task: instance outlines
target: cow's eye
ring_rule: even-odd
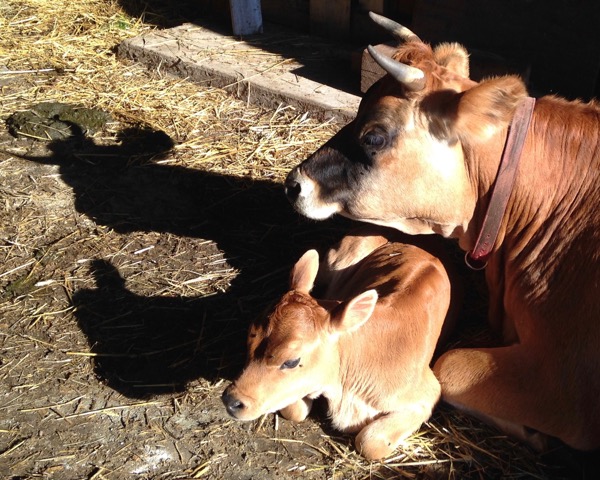
[[[280,368],[281,369],[291,369],[295,368],[299,365],[300,361],[300,357],[296,359],[288,360],[283,363]]]
[[[386,143],[386,137],[380,133],[376,132],[368,132],[362,137],[361,142],[363,146],[367,147],[371,147],[377,149],[384,147]]]

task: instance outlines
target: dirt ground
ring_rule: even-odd
[[[54,35],[58,24],[76,21],[87,27],[69,33],[86,41],[116,19],[129,27],[119,35],[134,35],[154,13],[131,2],[73,0],[52,3],[61,15],[46,12],[44,2],[8,0],[0,10],[5,36],[0,54],[0,189],[0,478],[13,479],[208,479],[596,478],[587,458],[560,447],[544,457],[445,406],[391,458],[369,464],[354,452],[351,438],[330,430],[322,406],[303,424],[292,424],[273,414],[247,424],[228,418],[219,395],[244,365],[246,330],[250,321],[285,290],[290,267],[306,248],[325,248],[351,226],[344,220],[316,223],[298,217],[284,199],[281,182],[287,172],[340,126],[323,124],[284,108],[274,112],[250,107],[219,92],[204,90],[176,79],[161,78],[115,60],[113,50],[118,40],[113,34],[97,60],[59,53],[50,72],[41,72],[42,62],[33,66],[35,56],[14,53],[25,41],[32,48],[49,38],[57,51],[67,44]],[[26,135],[11,123],[12,113],[30,110],[41,102],[78,99],[80,104],[108,114],[98,126],[54,114],[49,125]],[[123,78],[140,81],[136,95],[119,91]],[[188,119],[182,110],[191,97],[197,102]],[[98,79],[121,74],[108,89]],[[94,18],[95,7],[107,13]],[[38,115],[36,126],[48,120]]]
[[[223,385],[243,365],[245,330],[250,319],[285,286],[286,272],[302,241],[309,242],[312,228],[300,228],[277,185],[187,169],[157,165],[125,167],[133,153],[125,146],[98,146],[82,138],[45,145],[11,139],[2,133],[1,146],[12,151],[25,149],[30,160],[3,155],[1,160],[3,201],[2,238],[1,398],[3,476],[23,477],[35,474],[57,478],[123,477],[174,478],[205,475],[214,478],[266,478],[299,468],[311,458],[323,457],[319,426],[314,422],[299,430],[282,421],[277,430],[271,417],[259,425],[241,425],[227,418],[219,397]],[[152,135],[129,130],[126,137],[135,143],[136,156],[146,140],[149,151],[165,148],[163,135],[155,145]],[[293,456],[297,450],[305,460],[298,466]],[[298,247],[289,240],[298,237]]]

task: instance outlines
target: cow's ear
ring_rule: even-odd
[[[290,287],[300,292],[307,293],[307,294],[312,290],[319,266],[319,256],[317,250],[311,249],[304,253],[302,257],[296,263],[292,270],[290,280]]]
[[[344,306],[341,316],[335,326],[337,331],[342,332],[351,332],[361,327],[371,316],[375,308],[378,298],[377,290],[369,290],[355,297]]]
[[[490,137],[500,128],[505,128],[511,120],[515,110],[520,100],[527,96],[526,88],[522,80],[516,76],[505,76],[485,80],[461,94],[458,104],[455,130],[460,136],[467,135],[474,135],[483,140]]]
[[[457,43],[443,43],[434,48],[434,58],[437,64],[444,67],[458,75],[465,78],[469,78],[469,57],[468,53],[464,47]]]

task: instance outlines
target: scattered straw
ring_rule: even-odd
[[[160,405],[160,402],[151,401],[153,402],[143,402],[134,404],[126,405],[120,405],[111,407],[107,407],[95,410],[89,411],[73,414],[67,415],[62,418],[67,419],[107,413],[119,410],[134,408],[138,408],[156,405]]]

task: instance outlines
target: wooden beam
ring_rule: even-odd
[[[234,35],[250,35],[260,33],[263,31],[261,6],[260,4],[260,0],[230,0],[230,8],[233,31]]]

